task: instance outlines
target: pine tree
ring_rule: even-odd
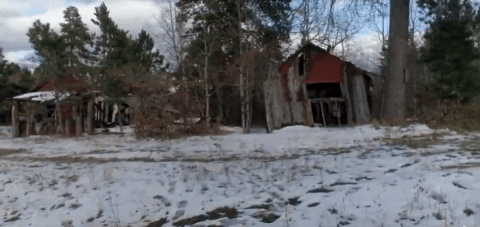
[[[105,65],[108,59],[108,53],[112,50],[113,46],[113,41],[114,37],[120,33],[118,26],[113,20],[110,16],[110,12],[104,2],[99,7],[95,7],[95,12],[94,14],[96,19],[91,19],[92,22],[100,28],[100,34],[96,37],[95,46],[96,51],[99,55],[100,61],[100,65]]]
[[[65,38],[57,33],[51,28],[49,23],[43,24],[39,19],[33,23],[33,25],[28,31],[27,35],[32,46],[36,53],[40,58],[41,63],[41,67],[43,71],[45,79],[59,79],[64,77],[64,66],[68,64],[68,59],[66,56],[67,43],[65,42]]]
[[[66,56],[69,66],[75,66],[80,67],[85,66],[90,57],[89,52],[85,46],[91,42],[91,36],[88,32],[88,28],[83,22],[76,7],[71,6],[64,10],[64,18],[66,23],[61,23],[61,32],[67,46],[66,48],[67,50]]]
[[[478,75],[478,71],[471,63],[480,56],[474,45],[473,36],[471,28],[478,24],[477,13],[473,10],[471,2],[467,0],[462,1],[458,0],[443,0],[438,2],[432,1],[419,1],[420,7],[427,9],[427,20],[429,27],[425,35],[426,43],[421,50],[421,60],[430,65],[434,76],[434,80],[432,87],[440,98],[451,99],[456,99],[460,101],[466,101],[480,94],[480,78]]]
[[[64,130],[62,111],[60,111],[60,107],[59,98],[62,93],[67,92],[64,87],[61,86],[63,79],[66,75],[65,70],[65,66],[68,65],[67,51],[67,44],[64,37],[58,34],[51,28],[49,23],[43,24],[39,19],[33,23],[33,26],[28,31],[27,35],[37,55],[39,55],[41,59],[41,65],[40,69],[43,75],[43,79],[52,82],[55,94],[57,119],[57,133],[63,134]]]
[[[159,50],[154,51],[154,43],[153,39],[146,31],[142,29],[140,33],[138,34],[138,38],[133,42],[132,47],[132,52],[135,56],[136,60],[140,65],[140,66],[146,70],[152,70],[155,72],[164,72],[169,67],[169,63],[164,67],[162,67],[164,60],[164,56],[160,54]]]

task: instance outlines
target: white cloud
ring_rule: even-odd
[[[63,12],[68,6],[72,5],[78,8],[83,20],[87,25],[91,32],[98,32],[97,28],[91,21],[94,16],[94,8],[100,5],[101,2],[92,0],[69,0],[65,1],[53,0],[42,1],[34,0],[26,0],[19,4],[14,0],[2,0],[0,3],[0,13],[5,12],[10,13],[0,15],[0,44],[4,49],[5,55],[12,51],[12,56],[19,52],[32,50],[26,34],[35,20],[39,19],[44,23],[50,23],[53,29],[59,30],[59,24],[64,22],[63,16]],[[149,32],[146,25],[148,20],[153,20],[158,13],[157,5],[151,0],[106,0],[104,1],[108,8],[111,16],[121,29],[128,30],[132,36],[136,37],[141,29],[145,28]]]
[[[25,59],[34,55],[33,50],[26,34],[35,20],[39,19],[44,23],[50,23],[54,29],[59,30],[59,24],[64,22],[63,16],[63,12],[68,6],[72,5],[78,8],[83,20],[87,25],[91,32],[98,32],[97,28],[91,21],[94,16],[94,8],[100,5],[102,1],[94,0],[47,0],[43,1],[33,0],[24,0],[20,4],[18,0],[0,0],[0,46],[4,48],[5,57],[7,60],[31,67],[36,65]],[[140,30],[144,29],[151,34],[155,32],[161,32],[156,25],[156,19],[159,15],[159,9],[156,3],[162,3],[162,0],[103,0],[107,6],[114,21],[123,29],[128,30],[131,35],[136,37]],[[379,59],[380,43],[375,38],[373,32],[365,32],[365,34],[356,36],[350,44],[351,51],[348,60],[360,67],[372,71],[377,71],[376,66],[366,59]],[[299,41],[295,36],[291,36],[294,41],[293,49],[296,49]],[[154,48],[161,48],[162,46],[158,39]]]
[[[37,63],[30,61],[27,60],[27,59],[34,56],[34,51],[32,50],[27,50],[25,51],[15,51],[9,52],[5,54],[5,60],[9,61],[10,62],[14,62],[18,64],[22,67],[26,67],[30,69],[32,69],[39,65]]]

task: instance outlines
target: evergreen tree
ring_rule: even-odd
[[[109,99],[109,103],[119,103],[125,101],[131,91],[131,85],[142,76],[148,75],[151,71],[151,67],[163,63],[163,56],[157,51],[153,52],[154,43],[152,38],[144,31],[140,32],[138,39],[134,39],[128,32],[118,27],[110,16],[109,11],[104,2],[101,5],[95,8],[95,18],[91,21],[100,28],[100,33],[95,40],[95,49],[99,56],[99,63],[97,67],[98,78],[96,86],[102,89],[105,94]]]
[[[100,65],[105,65],[108,57],[108,53],[112,50],[113,46],[113,41],[114,37],[120,33],[118,26],[113,20],[110,16],[110,12],[104,2],[101,5],[95,8],[95,12],[94,14],[96,19],[91,19],[92,22],[100,28],[100,34],[96,37],[95,46],[96,53],[100,55]]]
[[[439,1],[427,0],[419,0],[419,6],[427,11],[426,18],[429,27],[426,32],[425,36],[426,42],[423,48],[421,48],[421,61],[430,65],[434,76],[434,80],[432,87],[440,98],[451,99],[456,99],[460,101],[466,101],[480,94],[480,78],[478,75],[478,71],[471,63],[480,56],[474,45],[472,29],[470,29],[478,24],[477,13],[472,7],[472,3],[468,0],[443,0]]]
[[[64,18],[66,23],[60,23],[62,35],[66,44],[66,56],[69,66],[74,66],[81,67],[85,65],[90,57],[89,52],[85,46],[91,42],[91,36],[88,32],[88,28],[83,22],[76,7],[71,6],[64,10]]]
[[[164,67],[162,67],[164,60],[164,56],[160,54],[159,50],[154,51],[154,42],[152,38],[146,31],[142,29],[140,33],[138,34],[138,38],[133,42],[132,47],[132,52],[135,56],[136,60],[140,66],[146,70],[152,70],[155,72],[164,72],[169,67],[169,63]]]
[[[67,76],[65,67],[69,64],[67,56],[67,44],[64,36],[58,34],[51,28],[49,23],[43,24],[39,19],[33,23],[33,26],[28,31],[27,35],[37,55],[39,55],[41,59],[40,69],[42,73],[42,80],[47,80],[51,82],[55,93],[57,120],[57,133],[63,134],[64,128],[63,114],[60,110],[60,102],[58,102],[61,93],[68,92],[65,87],[61,86],[64,78]]]
[[[64,67],[68,62],[68,58],[66,57],[66,53],[67,45],[64,37],[58,34],[51,28],[49,23],[43,24],[39,19],[33,23],[33,26],[29,29],[27,34],[35,52],[40,58],[41,64],[41,68],[43,71],[43,79],[59,79],[64,77]]]

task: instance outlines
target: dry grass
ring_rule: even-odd
[[[426,124],[430,127],[436,129],[446,128],[461,133],[473,131],[480,131],[480,102],[464,103],[460,103],[454,100],[443,100],[436,97],[434,93],[430,91],[422,91],[422,97],[420,100],[421,107],[419,115],[422,123]]]
[[[386,143],[391,146],[406,146],[412,149],[425,148],[431,145],[435,145],[447,143],[450,141],[443,141],[442,142],[441,137],[447,135],[447,133],[440,132],[436,132],[431,134],[426,135],[412,136],[406,136],[408,135],[398,138],[381,138],[380,140]]]
[[[0,149],[0,157],[16,154],[21,153],[26,151],[22,149],[21,149]]]
[[[480,167],[480,162],[470,162],[466,163],[462,163],[458,164],[450,165],[441,166],[442,169],[461,169],[476,168]]]
[[[34,161],[44,162],[67,163],[99,163],[120,162],[128,161],[135,162],[155,162],[155,160],[150,158],[131,158],[127,159],[111,158],[101,158],[87,157],[83,158],[83,157],[61,156],[57,156],[59,157],[27,157],[29,158],[21,157],[16,157],[11,159],[14,160],[18,160],[36,162]]]
[[[221,133],[217,125],[211,123],[211,127],[206,127],[206,122],[202,121],[198,122],[197,119],[202,118],[201,113],[203,109],[203,105],[199,101],[195,102],[196,98],[189,95],[184,91],[178,90],[171,93],[170,88],[175,85],[175,80],[163,79],[160,81],[151,81],[148,83],[136,84],[137,96],[139,103],[133,122],[134,130],[137,137],[150,137],[166,139],[171,139],[180,138],[184,136],[199,135],[215,135]]]

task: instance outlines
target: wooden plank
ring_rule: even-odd
[[[360,75],[355,75],[352,79],[352,83],[354,94],[354,108],[355,116],[357,120],[358,123],[367,123],[370,119],[370,114],[368,102],[364,84],[363,77]]]
[[[276,126],[276,130],[286,125],[291,124],[291,112],[290,108],[291,108],[289,100],[285,99],[283,96],[284,90],[283,86],[279,85],[280,81],[278,81],[276,87],[277,85],[277,89],[275,89],[277,92],[274,97],[276,98],[276,104],[278,105],[278,109],[276,112],[278,121]]]
[[[291,99],[286,102],[286,107],[288,107],[284,110],[289,113],[285,119],[284,125],[294,125],[295,123],[297,112],[295,103],[297,99],[295,91],[294,79],[295,77],[295,64],[296,66],[295,62],[288,70],[288,75],[287,73],[288,81],[288,92]]]
[[[346,100],[347,118],[348,123],[349,125],[353,124],[353,118],[352,101],[352,97],[350,96],[349,87],[349,82],[346,70],[347,65],[345,65],[343,69],[343,74],[344,83],[340,83],[340,84],[342,91],[342,95]]]
[[[310,101],[308,101],[308,96],[306,86],[306,84],[302,82],[302,86],[303,94],[304,97],[303,97],[306,107],[304,107],[304,112],[305,110],[307,115],[306,124],[308,126],[313,126],[314,124],[313,114],[312,110],[312,106]],[[306,68],[305,69],[306,71]]]
[[[338,124],[341,125],[340,118],[340,113],[339,115],[340,109],[338,105],[338,103],[339,102],[335,101],[335,106],[336,104],[337,111],[336,115],[337,115]]]

